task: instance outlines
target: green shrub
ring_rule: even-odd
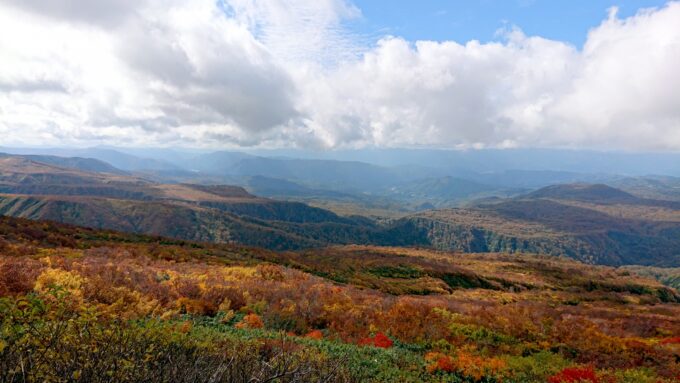
[[[503,380],[507,383],[517,383],[546,382],[547,377],[555,374],[573,363],[558,355],[546,351],[542,351],[528,356],[511,356],[505,358],[509,377]]]

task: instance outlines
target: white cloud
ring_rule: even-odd
[[[343,26],[344,21],[360,17],[361,13],[359,9],[343,0],[228,0],[223,3],[228,14],[248,26],[258,40],[262,41],[276,57],[293,65],[303,65],[311,61],[326,64],[334,64],[340,61],[355,58],[360,52],[361,47],[357,45],[358,36],[351,33]]]
[[[0,131],[6,144],[99,144],[218,146],[263,145],[294,146],[412,146],[467,147],[546,146],[680,150],[680,98],[675,94],[680,87],[680,3],[673,2],[658,10],[644,10],[630,18],[618,19],[614,8],[602,24],[592,29],[582,50],[562,42],[527,36],[517,29],[507,31],[500,42],[410,42],[397,37],[384,37],[371,48],[344,27],[344,21],[362,16],[360,10],[344,0],[232,0],[214,1],[106,0],[102,2],[55,0],[47,6],[35,0],[0,0]]]
[[[85,23],[80,7],[39,9],[30,2],[0,6],[0,49],[3,59],[0,63],[0,127],[12,141],[37,141],[52,140],[54,144],[84,141],[128,141],[140,144],[185,140],[188,145],[198,145],[202,137],[195,134],[204,130],[197,127],[213,126],[219,131],[229,131],[241,140],[289,123],[298,113],[293,104],[295,85],[286,71],[261,42],[257,41],[245,26],[227,16],[210,1],[141,1],[127,4],[133,9],[115,8],[119,16],[102,19],[90,18]]]
[[[453,42],[434,42],[422,41],[412,44],[399,38],[388,38],[380,41],[376,49],[366,54],[361,62],[345,66],[324,77],[325,81],[310,81],[307,109],[312,110],[311,124],[317,124],[329,143],[355,141],[393,146],[406,145],[464,146],[497,145],[529,132],[539,130],[542,125],[541,117],[543,105],[552,98],[551,92],[562,86],[562,81],[572,69],[569,64],[577,54],[571,46],[538,38],[527,38],[515,31],[508,43],[481,44],[475,41],[463,45]],[[337,129],[326,130],[335,123]]]
[[[616,146],[667,149],[680,149],[678,134],[680,130],[680,98],[676,96],[680,83],[680,3],[673,3],[659,11],[648,10],[628,19],[618,19],[614,10],[610,13],[610,17],[597,28],[591,30],[578,63],[578,69],[574,76],[567,79],[569,87],[565,92],[561,92],[547,115],[552,126],[549,133],[557,140],[579,144],[590,141]]]

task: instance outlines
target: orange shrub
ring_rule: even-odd
[[[324,338],[323,333],[319,330],[313,330],[311,331],[304,336],[307,338],[315,339],[320,340]]]
[[[426,302],[421,299],[414,299],[410,297],[401,297],[395,301],[393,305],[380,313],[378,327],[388,332],[395,338],[406,343],[414,343],[423,341],[429,339],[441,339],[445,337],[449,334],[449,330],[450,320],[444,316],[439,314],[434,308],[437,307],[437,302]]]
[[[217,311],[217,307],[209,303],[205,302],[201,300],[192,299],[183,297],[183,298],[178,299],[176,304],[181,313],[186,313],[196,315],[208,315],[213,316]]]
[[[485,358],[468,353],[463,351],[459,351],[455,358],[445,354],[437,352],[433,352],[426,354],[425,359],[430,363],[427,367],[428,372],[433,373],[441,372],[448,373],[455,373],[461,376],[474,381],[480,381],[486,377],[497,377],[507,365],[503,360],[496,358]]]
[[[285,278],[284,272],[284,268],[280,266],[276,265],[267,264],[257,265],[257,270],[262,279],[266,280],[279,281],[283,281]]]
[[[178,330],[182,333],[186,333],[190,332],[193,327],[193,324],[189,321],[184,321]]]
[[[254,313],[250,313],[245,316],[242,321],[236,324],[236,328],[243,329],[256,329],[264,327],[264,323],[260,317],[260,316]]]

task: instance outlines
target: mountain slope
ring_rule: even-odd
[[[65,157],[45,155],[26,155],[16,156],[0,153],[0,158],[17,157],[23,158],[32,161],[59,167],[89,172],[114,174],[117,175],[127,175],[127,173],[103,161],[91,158],[73,157]]]
[[[248,215],[251,211],[235,213],[217,208],[205,208],[183,203],[154,201],[139,201],[93,197],[0,195],[0,214],[8,216],[60,222],[102,229],[110,229],[133,233],[157,235],[180,239],[220,243],[236,243],[273,249],[295,249],[324,246],[333,243],[375,243],[376,231],[369,226],[357,224],[351,221],[343,222],[324,221],[321,216],[308,216],[303,209],[298,215],[295,209],[299,205],[290,205],[291,220],[269,220]],[[308,217],[307,222],[303,222],[301,217]],[[258,214],[267,217],[270,212]],[[308,208],[314,212],[322,209]]]
[[[167,161],[159,159],[145,157],[141,157],[125,153],[117,150],[105,148],[87,148],[83,149],[65,148],[30,148],[22,149],[2,148],[2,151],[15,155],[43,155],[70,158],[78,157],[95,159],[109,164],[120,170],[132,172],[141,171],[173,171],[182,170],[182,168]]]
[[[93,227],[159,235],[177,238],[225,243],[236,242],[270,248],[285,249],[322,246],[328,243],[350,243],[357,241],[364,243],[370,241],[376,230],[369,221],[341,217],[329,211],[297,202],[280,201],[253,196],[241,187],[221,185],[160,184],[139,178],[99,173],[92,173],[57,167],[20,157],[0,158],[0,194],[0,214],[35,219],[45,219]]]
[[[641,199],[624,192],[605,186],[561,185],[543,189],[525,196],[477,206],[469,209],[454,209],[425,212],[409,216],[397,221],[394,225],[412,233],[411,242],[420,245],[427,245],[442,249],[472,252],[505,251],[512,252],[526,252],[567,256],[591,263],[611,264],[680,265],[680,209],[674,209],[675,205],[669,202]]]
[[[316,187],[333,188],[337,190],[350,190],[355,189],[362,190],[379,188],[387,183],[393,182],[400,176],[391,169],[359,162],[341,161],[308,160],[290,159],[277,159],[257,157],[240,160],[231,170],[232,174],[247,176],[258,175],[273,178],[281,178],[299,182]]]
[[[643,198],[647,198],[659,200],[667,200],[680,202],[680,178],[676,177],[662,176],[648,176],[646,177],[628,177],[617,180],[610,183],[611,185]]]
[[[517,194],[517,192],[461,178],[448,176],[444,177],[419,179],[405,183],[398,184],[388,189],[387,194],[389,197],[415,205],[426,204],[436,207],[446,207],[455,206],[476,199],[497,196],[506,196],[509,194]]]
[[[674,383],[680,371],[677,335],[680,331],[680,293],[634,272],[551,257],[504,254],[457,254],[418,249],[348,246],[293,252],[276,252],[255,248],[185,241],[91,229],[47,222],[0,217],[0,376],[11,382],[34,381],[138,382],[223,382],[268,381],[341,383],[436,382],[551,382],[568,372],[596,374],[611,383],[649,382]]]
[[[639,198],[623,191],[603,184],[573,183],[575,184],[563,184],[548,186],[533,192],[526,195],[526,197],[532,199],[547,198],[567,200],[575,200],[587,202],[606,203],[626,203],[633,204],[641,202]]]

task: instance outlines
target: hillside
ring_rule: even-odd
[[[680,211],[673,202],[642,199],[607,186],[578,184],[552,186],[520,197],[482,204],[472,208],[436,210],[415,214],[396,221],[395,226],[411,233],[410,241],[415,244],[443,249],[470,252],[502,251],[547,254],[572,257],[586,262],[615,265],[626,264],[638,264],[663,266],[680,265]]]
[[[355,193],[313,188],[282,179],[259,176],[245,178],[243,183],[248,190],[255,194],[283,200],[302,202],[309,205],[322,208],[343,216],[362,216],[370,219],[383,220],[389,218],[400,217],[413,211],[411,204],[406,204],[393,198],[363,193]]]
[[[91,158],[73,157],[64,157],[45,155],[29,155],[13,156],[8,154],[0,153],[0,158],[6,158],[10,157],[21,158],[35,162],[52,165],[63,168],[67,168],[89,172],[106,173],[120,175],[126,175],[127,173],[103,161]]]
[[[526,195],[527,198],[534,199],[540,198],[566,200],[574,200],[587,202],[606,203],[638,203],[640,199],[630,194],[615,188],[602,184],[573,183],[575,184],[564,184],[548,186],[533,192]]]
[[[527,194],[526,197],[530,199],[550,199],[568,201],[575,201],[598,204],[599,205],[614,205],[637,206],[666,208],[676,210],[680,210],[680,203],[671,200],[644,198],[604,184],[588,184],[578,183],[576,184],[570,184],[552,185]]]
[[[258,175],[268,177],[282,178],[303,183],[311,186],[344,191],[351,190],[362,190],[379,188],[386,183],[391,182],[403,176],[394,170],[364,163],[351,161],[334,161],[291,159],[277,159],[258,157],[242,159],[229,170],[230,174],[245,175]]]
[[[126,153],[121,150],[97,147],[80,149],[72,148],[6,148],[2,147],[0,151],[16,155],[26,156],[27,155],[44,156],[60,158],[81,158],[94,159],[111,165],[118,169],[128,172],[155,171],[165,172],[187,170],[164,159],[152,158],[154,154],[147,149],[142,151],[148,155],[139,156]],[[178,157],[176,153],[171,154],[176,158]]]
[[[263,203],[205,203],[207,207],[181,202],[140,201],[93,197],[26,196],[0,195],[0,214],[17,217],[49,220],[98,228],[119,230],[128,232],[161,235],[174,238],[222,243],[237,243],[275,249],[294,249],[325,246],[330,243],[374,243],[377,231],[370,222],[358,221],[339,217],[327,211],[298,203],[279,202]]]
[[[616,187],[643,198],[647,198],[661,200],[680,201],[680,178],[667,176],[649,176],[647,177],[628,177],[612,182],[612,186]]]
[[[291,249],[323,246],[330,243],[370,242],[374,229],[370,221],[340,217],[334,213],[298,202],[279,201],[254,196],[241,187],[221,185],[162,184],[135,177],[114,175],[107,173],[94,173],[59,167],[16,156],[0,158],[0,193],[0,214],[35,219],[45,219],[86,226],[194,240],[228,243],[236,242],[276,249]]]
[[[495,196],[504,196],[518,194],[516,190],[504,190],[498,187],[456,177],[447,176],[436,178],[427,178],[400,184],[390,187],[386,193],[391,198],[408,203],[412,205],[427,204],[433,207],[447,207],[456,206],[477,199]]]
[[[369,244],[393,246],[418,246],[466,252],[519,252],[571,257],[588,263],[615,265],[633,264],[657,266],[680,266],[680,205],[675,201],[647,199],[601,184],[566,184],[550,186],[518,197],[487,199],[465,208],[430,210],[403,216],[405,203],[399,204],[394,200],[316,189],[275,178],[251,177],[254,189],[274,194],[276,189],[285,188],[301,201],[283,201],[255,196],[239,186],[183,184],[163,184],[132,176],[89,172],[52,165],[17,156],[7,156],[0,159],[0,214],[35,219],[45,219],[86,226],[157,235],[190,240],[245,244],[275,249],[300,249],[326,246],[332,244]],[[462,197],[465,187],[471,193],[485,193],[483,184],[468,183],[454,178],[441,178],[418,185],[413,183],[405,197],[414,201],[436,195],[440,202]],[[435,205],[425,202],[420,209],[433,209]]]
[[[290,253],[227,245],[207,244],[81,228],[67,225],[1,217],[0,226],[0,368],[10,382],[33,379],[136,382],[140,380],[210,382],[254,381],[286,373],[284,381],[369,382],[439,382],[443,381],[538,382],[576,370],[609,382],[671,382],[679,373],[677,338],[672,337],[680,332],[680,293],[632,272],[549,257],[503,254],[459,254],[414,249],[349,246]]]

